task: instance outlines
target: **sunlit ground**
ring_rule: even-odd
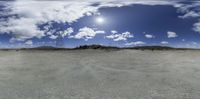
[[[200,52],[196,51],[151,51],[123,50],[115,51],[93,50],[78,50],[74,51],[0,51],[0,99],[199,99],[200,95],[200,56]]]

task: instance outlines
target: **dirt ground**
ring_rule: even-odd
[[[200,51],[151,51],[129,50],[108,51],[102,50],[85,50],[63,51],[38,51],[0,51],[0,99],[200,99]]]

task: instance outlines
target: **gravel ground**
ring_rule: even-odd
[[[200,51],[150,51],[128,50],[109,51],[101,50],[85,50],[63,51],[38,51],[0,51],[0,99],[200,99]]]

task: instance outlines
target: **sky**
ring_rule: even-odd
[[[108,46],[126,47],[141,46],[154,46],[152,45],[188,48],[200,48],[200,1],[196,0],[28,0],[6,0],[0,1],[0,48],[18,48],[27,47],[50,46],[58,47],[73,48],[82,45],[87,45],[96,44]]]

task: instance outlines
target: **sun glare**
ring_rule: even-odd
[[[102,17],[98,17],[97,16],[96,21],[98,24],[103,24],[105,21],[106,20]]]

